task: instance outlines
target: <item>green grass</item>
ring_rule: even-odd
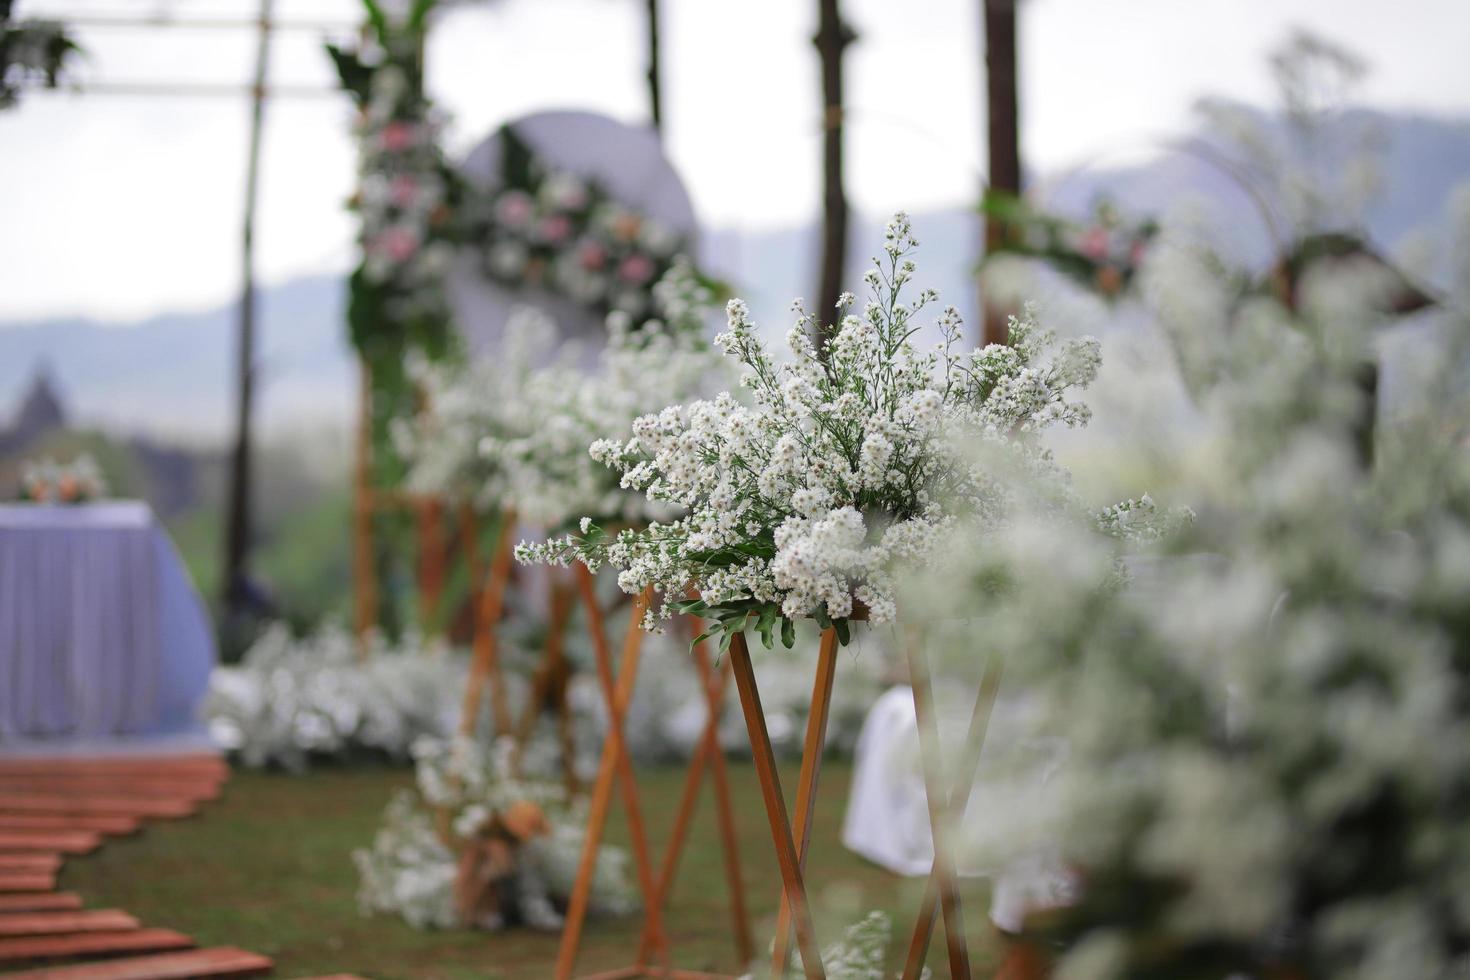
[[[203,945],[233,945],[271,955],[281,978],[347,972],[380,979],[449,980],[456,978],[549,978],[558,937],[519,931],[491,935],[466,932],[417,932],[395,918],[361,916],[355,903],[356,875],[349,852],[371,840],[392,791],[411,784],[411,774],[401,769],[321,769],[307,776],[237,772],[222,797],[193,819],[155,824],[136,837],[111,841],[96,854],[67,862],[63,887],[80,892],[91,907],[122,907],[150,925],[179,929]],[[845,764],[829,762],[823,771],[807,875],[820,937],[828,943],[865,910],[882,908],[895,914],[894,959],[896,964],[918,903],[920,882],[897,878],[847,852],[838,841],[850,771]],[[707,783],[666,915],[679,967],[732,971],[735,961],[719,838]],[[766,949],[774,919],[779,881],[754,772],[748,764],[733,764],[731,774],[742,865],[758,949]],[[636,946],[639,922],[634,919],[589,922],[578,966],[580,973],[628,965]],[[683,770],[653,767],[638,774],[657,861],[682,787]],[[966,889],[976,976],[984,976],[994,951],[985,919],[985,895]],[[937,976],[945,977],[940,926],[929,958]],[[626,842],[620,801],[615,800],[611,839]],[[796,777],[794,767],[782,778],[790,806]]]

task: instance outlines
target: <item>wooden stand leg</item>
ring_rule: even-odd
[[[757,685],[744,634],[734,635],[729,649],[732,669],[739,693],[783,885],[783,894],[789,905],[805,974],[808,980],[825,980],[800,861],[794,841]],[[782,968],[776,976],[785,975]]]
[[[372,416],[373,389],[370,368],[363,360],[360,364],[360,397],[354,478],[353,533],[354,623],[360,657],[367,655],[367,635],[378,625],[378,588],[374,539],[374,516],[375,502],[372,484]]]
[[[668,947],[656,901],[656,894],[632,769],[623,736],[623,717],[634,688],[642,640],[641,620],[653,597],[647,590],[634,601],[616,681],[590,573],[578,565],[577,580],[586,607],[603,694],[609,709],[609,729],[591,798],[582,855],[560,943],[554,976],[559,980],[571,978],[587,911],[591,882],[611,800],[614,778],[620,783],[627,810],[640,888],[659,950]]]
[[[570,741],[570,719],[566,711],[566,691],[569,669],[566,662],[564,645],[566,630],[572,611],[574,596],[555,568],[550,568],[548,579],[550,588],[548,625],[540,663],[532,678],[530,693],[518,722],[511,759],[511,772],[519,777],[524,752],[534,734],[535,727],[545,709],[551,706],[556,712],[561,747],[564,781],[569,795],[577,795],[580,790],[575,772],[574,746]]]
[[[954,773],[949,799],[949,818],[952,826],[958,826],[965,813],[984,747],[989,721],[1002,676],[1003,662],[999,655],[991,655],[977,695],[964,745],[964,755]],[[903,976],[907,980],[916,980],[922,973],[935,921],[937,906],[937,864],[931,868],[919,914],[916,920]]]
[[[417,514],[419,549],[419,616],[429,635],[442,634],[443,595],[446,575],[447,550],[444,532],[442,502],[437,499],[421,500],[417,506]]]
[[[796,801],[793,831],[799,866],[804,874],[822,758],[824,754],[837,658],[838,644],[835,630],[826,630],[822,635],[804,744]],[[783,893],[778,909],[772,966],[774,976],[783,976],[789,962],[790,946],[790,908],[787,898]]]
[[[483,688],[488,678],[490,686],[496,736],[510,734],[510,721],[508,703],[498,656],[497,629],[503,606],[504,592],[509,577],[513,553],[512,537],[515,523],[514,513],[506,510],[497,534],[497,543],[488,579],[477,603],[474,651],[461,714],[460,734],[465,736],[473,734],[480,710]]]
[[[694,645],[694,656],[700,670],[700,681],[708,707],[707,721],[699,744],[691,760],[657,883],[657,894],[661,909],[667,903],[698,800],[698,791],[707,765],[715,787],[717,817],[722,838],[727,883],[729,888],[737,959],[743,965],[751,962],[753,945],[745,904],[744,889],[724,756],[719,739],[719,725],[723,712],[728,665],[717,672],[712,665],[706,644],[702,641]],[[645,963],[657,942],[646,923],[640,942],[638,962]]]
[[[934,852],[929,891],[936,891],[944,920],[951,977],[970,977],[969,957],[951,835],[955,810],[954,796],[967,797],[974,773],[950,796],[944,795],[941,750],[928,664],[917,631],[910,631],[907,644],[908,662],[914,701]],[[933,912],[926,895],[929,926],[932,933]],[[915,948],[911,944],[909,969],[914,969]],[[927,935],[922,949],[921,954],[927,952]],[[922,971],[922,954],[916,968]],[[905,976],[918,976],[906,970]]]

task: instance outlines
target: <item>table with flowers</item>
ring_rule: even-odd
[[[142,735],[187,730],[195,724],[194,713],[217,657],[209,617],[172,543],[145,502],[109,501],[74,505],[22,504],[0,506],[0,739]]]

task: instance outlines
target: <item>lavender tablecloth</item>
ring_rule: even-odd
[[[196,724],[195,712],[217,657],[209,618],[171,542],[146,504],[131,500],[76,506],[0,505],[0,739],[150,734],[184,730]]]

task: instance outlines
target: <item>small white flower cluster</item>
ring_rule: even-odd
[[[23,462],[21,469],[21,496],[23,500],[39,503],[68,504],[81,503],[105,497],[108,491],[107,484],[95,459],[88,453],[82,453],[65,464],[50,458]]]
[[[436,831],[431,810],[450,811],[453,834],[470,839],[493,814],[521,801],[540,806],[550,824],[550,832],[527,843],[520,853],[515,883],[519,906],[533,928],[555,930],[562,924],[553,903],[566,904],[573,888],[585,830],[585,807],[570,803],[561,784],[515,776],[511,769],[512,742],[504,738],[487,752],[478,742],[463,738],[448,740],[420,739],[413,748],[422,803],[406,791],[391,801],[372,846],[352,854],[360,874],[359,903],[364,913],[397,914],[417,928],[452,928],[460,925],[453,898],[457,856]],[[593,877],[589,910],[595,916],[624,916],[636,911],[637,905],[627,871],[628,856],[622,849],[606,845],[600,850]]]
[[[621,488],[616,477],[587,454],[587,447],[603,433],[630,432],[635,418],[675,396],[702,392],[720,361],[701,336],[710,296],[687,263],[679,262],[652,291],[663,318],[635,324],[627,317],[610,316],[608,343],[591,374],[581,369],[574,344],[552,350],[555,327],[541,315],[527,312],[512,319],[503,348],[495,356],[467,365],[417,365],[413,370],[424,394],[425,409],[416,418],[395,427],[396,446],[411,465],[408,483],[415,490],[463,496],[482,508],[513,508],[525,522],[554,529],[583,515],[623,522],[646,520],[651,513],[645,497]]]
[[[202,712],[214,742],[247,767],[277,766],[303,772],[313,760],[371,751],[406,760],[415,741],[426,735],[441,735],[453,728],[454,716],[446,707],[455,704],[467,670],[463,661],[441,650],[423,650],[411,637],[394,649],[375,636],[365,657],[360,655],[355,638],[340,626],[328,625],[309,638],[295,639],[286,625],[274,624],[254,643],[238,666],[215,669]]]
[[[728,329],[716,338],[717,347],[739,364],[751,404],[729,394],[664,409],[634,421],[631,438],[598,440],[591,448],[594,458],[621,472],[622,486],[687,512],[684,517],[606,538],[598,530],[521,552],[524,560],[610,564],[620,569],[619,584],[630,593],[652,586],[674,600],[697,588],[707,607],[734,613],[771,608],[788,622],[807,615],[841,620],[864,613],[875,622],[895,618],[894,569],[920,561],[960,521],[977,528],[993,517],[1004,492],[972,455],[954,449],[957,439],[1004,444],[1044,465],[1049,458],[1033,436],[1048,425],[1085,425],[1089,411],[1067,397],[1096,377],[1100,348],[1091,337],[1056,346],[1053,335],[1038,328],[1032,310],[1011,321],[1010,345],[959,353],[961,321],[952,308],[938,318],[944,341],[933,351],[921,352],[913,344],[920,312],[938,296],[928,289],[910,304],[901,295],[917,270],[910,256],[918,244],[902,213],[888,225],[883,257],[865,277],[873,298],[857,313],[851,295],[844,295],[835,332],[819,349],[810,336],[821,324],[797,305],[799,319],[788,335],[791,358],[778,365],[759,339],[742,301],[729,302]]]

